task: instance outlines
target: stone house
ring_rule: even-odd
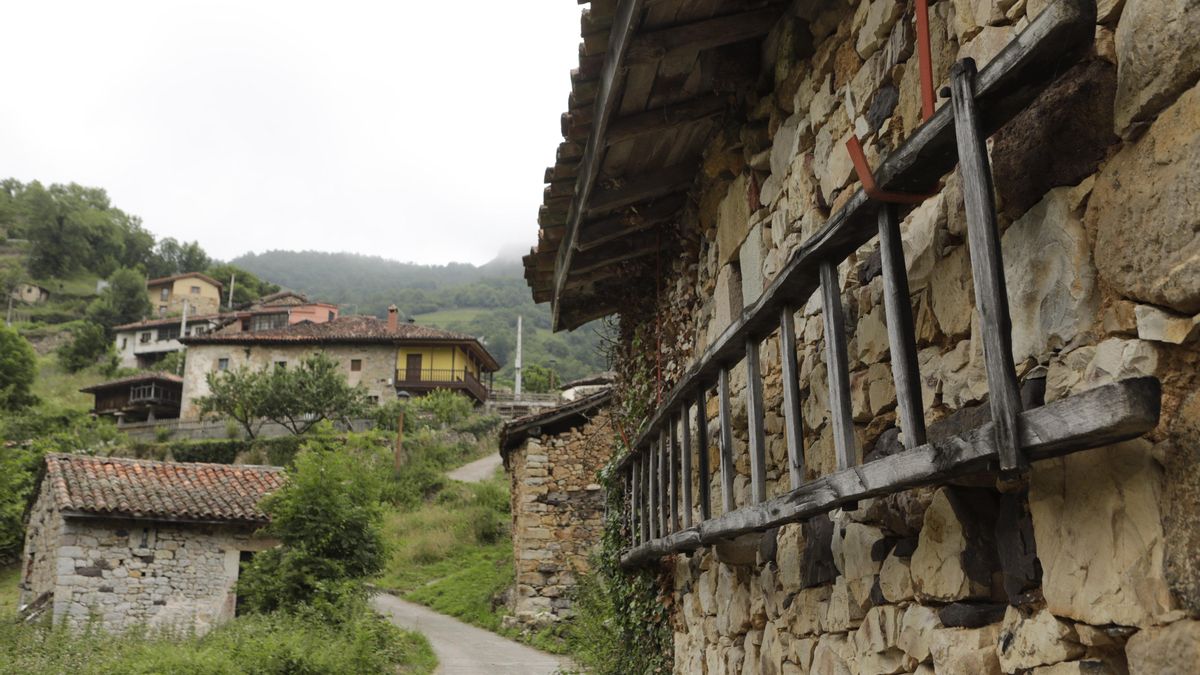
[[[187,314],[205,315],[218,313],[220,308],[222,284],[209,276],[196,272],[190,272],[160,278],[152,279],[147,282],[147,291],[150,302],[158,317],[175,316],[183,314],[185,305]]]
[[[185,317],[172,317],[151,319],[114,326],[114,344],[121,367],[145,369],[152,367],[169,354],[184,350],[180,337],[204,334],[220,328],[226,320],[226,315],[216,314],[202,314]]]
[[[320,351],[343,365],[350,385],[364,387],[374,401],[384,403],[396,399],[400,392],[410,395],[421,395],[437,389],[448,389],[460,392],[479,402],[487,401],[491,376],[500,366],[479,340],[471,336],[399,321],[397,309],[393,306],[386,321],[368,316],[345,316],[321,323],[303,322],[267,330],[243,331],[237,326],[180,340],[189,349],[185,365],[181,419],[197,419],[199,412],[195,400],[210,393],[206,377],[209,373],[242,367],[257,369],[269,367],[286,367]]]
[[[48,454],[27,523],[19,603],[26,613],[48,611],[54,620],[78,628],[91,621],[111,632],[136,626],[204,632],[235,615],[236,607],[235,587],[241,563],[275,543],[255,534],[269,519],[259,508],[259,499],[283,485],[284,472],[277,467],[162,462],[114,458]]]
[[[39,285],[26,282],[16,283],[10,293],[10,299],[31,305],[43,304],[48,301],[50,294],[49,290]]]
[[[553,302],[555,329],[571,329],[599,316],[617,315],[616,385],[626,428],[646,428],[616,467],[626,508],[624,564],[664,575],[677,673],[1185,673],[1200,662],[1200,253],[1200,59],[1200,5],[1193,1],[812,0],[792,3],[595,1],[583,14],[580,56],[556,162],[547,172],[537,247],[524,260],[535,300]]]
[[[536,628],[569,616],[571,608],[569,590],[575,585],[578,575],[588,569],[588,557],[599,540],[604,518],[604,495],[596,475],[610,458],[614,447],[607,409],[611,400],[611,390],[598,392],[549,410],[510,421],[501,429],[500,450],[511,481],[512,523],[516,585],[507,622]]]

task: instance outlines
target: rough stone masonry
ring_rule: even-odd
[[[1088,59],[1063,73],[1038,100],[990,140],[1013,329],[1013,350],[1027,405],[1037,405],[1123,378],[1152,374],[1164,383],[1162,423],[1145,438],[1037,464],[1024,491],[1001,494],[991,475],[860,502],[858,508],[663,560],[662,570],[670,578],[675,673],[729,674],[1031,673],[1035,675],[1196,673],[1200,664],[1200,175],[1200,4],[1193,0],[1098,0],[1094,43]],[[764,289],[791,256],[859,187],[844,143],[853,132],[862,139],[871,164],[899,145],[921,122],[912,1],[834,0],[795,3],[778,30],[804,39],[767,41],[776,49],[774,89],[751,97],[741,124],[714,137],[680,230],[688,233],[678,259],[662,265],[662,297],[632,298],[622,317],[627,362],[615,364],[627,396],[642,394],[631,377],[658,343],[665,390]],[[952,172],[940,192],[907,215],[901,229],[915,318],[926,420],[932,439],[978,424],[985,414],[987,389],[965,232],[963,200]],[[848,333],[852,399],[860,463],[900,449],[876,247],[870,243],[838,268]],[[941,0],[930,6],[935,86],[946,85],[954,60],[972,56],[982,67],[1052,0]],[[807,480],[836,469],[829,417],[821,301],[818,296],[796,314]],[[788,491],[778,340],[763,344],[769,497]],[[735,503],[750,502],[744,414],[745,368],[733,370]],[[709,400],[712,510],[720,513],[715,398]],[[654,316],[667,317],[661,340],[633,344],[630,336],[649,333]]]

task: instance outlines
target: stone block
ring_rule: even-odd
[[[884,598],[889,602],[900,602],[911,599],[914,594],[910,569],[910,559],[897,556],[894,551],[887,556],[882,565],[879,574],[879,586]]]
[[[764,290],[763,264],[767,249],[768,242],[764,236],[763,225],[760,221],[751,227],[739,251],[739,267],[741,275],[742,306],[748,307],[758,300]]]
[[[947,602],[972,598],[991,598],[992,576],[998,566],[995,556],[995,545],[993,537],[995,500],[990,491],[960,488],[941,488],[935,495],[926,513],[917,548],[912,557],[911,568],[914,590],[918,598]]]
[[[1149,305],[1137,305],[1134,309],[1138,339],[1155,341],[1178,345],[1193,340],[1200,331],[1200,314],[1190,317],[1177,315]]]
[[[1007,229],[1002,238],[1002,245],[1012,327],[1013,359],[1017,364],[1032,356],[1042,362],[1050,352],[1060,350],[1083,336],[1091,327],[1097,314],[1098,300],[1089,242],[1081,221],[1072,213],[1070,188],[1056,188]]]
[[[1125,651],[1128,663],[1130,675],[1193,675],[1200,661],[1200,621],[1190,620],[1181,620],[1165,626],[1149,627],[1138,632],[1128,640]]]
[[[1200,222],[1200,182],[1192,179],[1200,173],[1200,85],[1187,91],[1151,125],[1144,137],[1127,145],[1106,164],[1097,177],[1088,206],[1086,219],[1096,238],[1095,259],[1100,276],[1125,297],[1191,315],[1200,313],[1200,238],[1195,233],[1195,224]],[[1193,4],[1192,14],[1200,17],[1200,5]],[[1168,44],[1157,39],[1143,43]],[[1194,39],[1200,39],[1200,30],[1193,31]],[[1164,63],[1153,66],[1168,72]],[[1200,59],[1200,48],[1191,51]]]
[[[1027,613],[1011,605],[1007,610],[1001,630],[998,652],[1002,672],[1013,673],[1038,666],[1050,665],[1079,658],[1087,650],[1080,643],[1072,625],[1059,619],[1044,609]]]
[[[969,253],[966,246],[961,246],[954,249],[936,264],[930,276],[930,284],[933,314],[942,334],[951,337],[966,336],[970,330],[974,306],[974,295]]]
[[[997,650],[1000,628],[998,624],[978,629],[941,629],[932,631],[930,642],[930,652],[937,674],[949,673],[960,675],[1001,675],[1001,670]]]
[[[1200,73],[1200,5],[1192,0],[1127,0],[1116,29],[1115,42],[1119,67],[1115,106],[1115,131],[1127,137],[1138,124],[1151,119],[1181,93],[1196,83]]]
[[[750,212],[746,178],[740,174],[730,185],[726,194],[719,205],[717,213],[717,240],[719,259],[722,264],[734,261],[737,257],[741,245],[747,234],[750,223]]]
[[[1173,605],[1164,575],[1161,513],[1162,471],[1150,452],[1149,442],[1141,439],[1039,463],[1031,479],[1029,498],[1047,608],[1053,614],[1096,625],[1115,624],[1135,626],[1150,625],[1170,616]]]
[[[936,612],[932,608],[917,604],[911,604],[905,611],[896,643],[909,657],[918,662],[924,662],[930,658],[930,647],[934,633],[942,627]]]
[[[905,5],[894,0],[863,0],[860,10],[864,15],[862,24],[858,31],[858,35],[855,48],[859,56],[863,59],[867,59],[877,52],[882,46],[886,44],[896,22],[903,14]]]

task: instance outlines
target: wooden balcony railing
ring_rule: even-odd
[[[417,391],[426,391],[434,389],[465,389],[479,401],[486,401],[490,394],[490,387],[486,385],[472,373],[465,369],[443,369],[423,368],[418,371],[405,369],[397,370],[395,381],[397,389],[407,389]]]

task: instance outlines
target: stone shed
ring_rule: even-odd
[[[279,467],[164,462],[56,454],[47,456],[27,525],[19,604],[27,614],[49,612],[55,621],[78,627],[92,621],[109,632],[137,626],[204,632],[236,614],[235,586],[241,565],[255,553],[275,543],[254,533],[269,520],[259,507],[260,498],[282,486],[285,476]]]
[[[609,389],[543,412],[513,420],[502,428],[500,448],[511,483],[514,559],[517,581],[510,622],[528,626],[545,625],[570,615],[568,591],[576,582],[578,574],[588,569],[588,555],[599,540],[603,524],[604,494],[596,475],[612,455],[614,445],[607,409],[612,396]]]

